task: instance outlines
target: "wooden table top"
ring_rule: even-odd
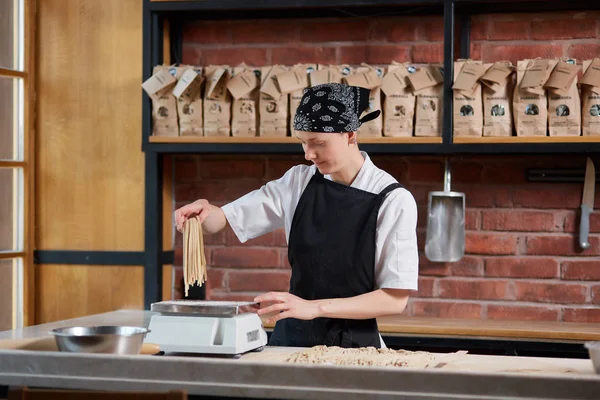
[[[379,329],[382,335],[413,336],[440,336],[453,337],[521,339],[585,341],[600,341],[600,323],[580,323],[545,321],[515,321],[452,319],[444,318],[399,316],[378,317]],[[265,324],[265,328],[272,329],[274,324]]]

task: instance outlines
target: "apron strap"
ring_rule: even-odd
[[[325,338],[325,345],[330,347],[333,346],[339,346],[345,348],[350,348],[352,345],[352,333],[348,326],[347,322],[344,320],[335,320],[334,324],[328,331]],[[338,336],[342,336],[339,344],[335,344],[337,343]]]
[[[379,195],[380,196],[384,198],[385,198],[388,193],[398,188],[403,188],[403,186],[399,183],[394,183],[389,185],[380,192]]]

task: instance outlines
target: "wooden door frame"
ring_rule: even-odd
[[[23,258],[23,280],[22,284],[23,302],[23,317],[22,322],[23,326],[28,326],[34,323],[35,285],[34,262],[33,254],[35,246],[35,212],[34,201],[35,179],[35,111],[36,106],[35,95],[36,70],[35,47],[37,42],[35,37],[36,31],[36,0],[23,0],[23,42],[24,58],[23,71],[5,68],[0,68],[0,77],[15,78],[22,79],[23,83],[24,107],[24,137],[23,160],[0,160],[0,167],[15,168],[23,168],[24,197],[23,202],[23,224],[24,234],[22,251],[8,251],[0,252],[0,259]],[[16,311],[17,305],[16,302],[13,306],[13,316]]]

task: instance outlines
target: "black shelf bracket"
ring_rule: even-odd
[[[460,15],[460,50],[461,58],[466,59],[470,59],[470,44],[471,22],[471,15],[467,12],[462,12]]]
[[[40,265],[58,264],[63,265],[91,265],[114,266],[144,266],[146,255],[145,251],[99,251],[65,250],[34,250],[34,263]],[[161,251],[159,265],[172,264],[174,259],[174,250]]]
[[[543,169],[539,168],[531,168],[526,170],[526,177],[529,182],[540,182],[563,183],[579,183],[583,184],[585,181],[585,168],[547,168]],[[595,178],[595,182],[600,184],[600,171],[597,171]]]
[[[455,18],[455,0],[444,0],[444,67],[443,74],[444,78],[443,87],[443,127],[442,134],[444,149],[450,149],[453,139],[453,89],[452,91],[454,68],[453,69],[454,59],[454,40]]]
[[[163,176],[163,153],[157,151],[148,144],[152,129],[152,116],[150,99],[142,93],[144,97],[143,104],[143,136],[142,144],[145,155],[145,193],[144,200],[145,219],[144,224],[145,228],[144,273],[144,309],[149,310],[151,304],[162,299],[162,285],[163,281],[162,270],[162,224],[163,206],[162,202]],[[143,9],[144,36],[143,41],[143,70],[144,80],[151,76],[153,67],[163,62],[162,51],[163,26],[162,17],[150,10],[150,0],[144,0]]]

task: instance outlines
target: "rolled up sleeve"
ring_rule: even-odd
[[[290,187],[294,184],[296,166],[285,173],[281,178],[267,183],[260,188],[253,191],[228,204],[224,205],[222,209],[229,224],[241,243],[280,228],[284,226],[285,208],[283,202],[289,200]]]
[[[418,290],[418,267],[419,261],[416,230],[417,220],[417,207],[414,198],[410,192],[405,189],[396,189],[389,194],[379,210],[376,244],[375,277],[376,288],[381,289],[386,288],[395,289]]]

